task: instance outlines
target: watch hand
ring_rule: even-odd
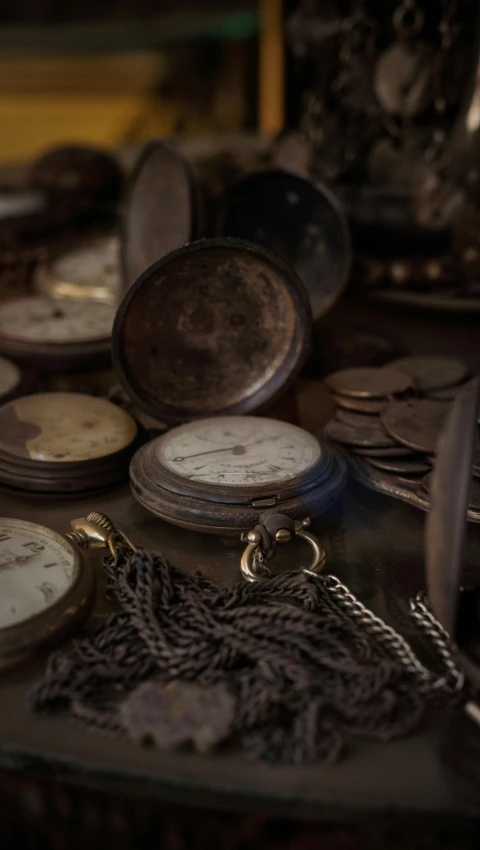
[[[37,555],[35,554],[31,554],[33,555],[19,556],[11,561],[0,565],[0,570],[7,570],[12,567],[16,565],[23,565],[29,561]]]
[[[246,448],[271,438],[265,437],[248,444],[244,445],[237,444],[233,446],[211,450],[186,456],[178,456],[174,458],[174,462],[180,462],[189,459],[220,452],[230,451],[236,454],[240,455],[245,453]]]

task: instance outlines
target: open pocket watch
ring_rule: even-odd
[[[17,519],[0,518],[0,671],[29,658],[36,650],[65,638],[86,619],[92,608],[95,590],[95,583],[92,568],[83,550],[57,532],[34,523]]]
[[[180,526],[218,533],[233,533],[253,527],[266,510],[274,508],[294,519],[325,512],[336,501],[346,482],[346,467],[338,453],[299,427],[279,420],[243,415],[263,411],[294,381],[310,344],[311,314],[307,293],[295,272],[283,261],[258,246],[235,239],[200,240],[170,253],[145,271],[126,294],[117,312],[112,339],[114,365],[125,392],[140,409],[167,425],[179,425],[138,450],[131,461],[130,476],[133,495],[150,513]]]

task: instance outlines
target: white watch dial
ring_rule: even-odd
[[[46,393],[26,396],[7,403],[0,408],[0,450],[12,456],[39,461],[62,463],[84,461],[106,456],[122,450],[131,444],[137,433],[137,427],[133,418],[119,407],[104,399],[77,393]]]
[[[51,268],[54,275],[62,281],[80,286],[87,286],[115,293],[119,288],[120,277],[119,254],[119,239],[115,235],[97,239],[88,244],[80,246],[64,253],[53,262]]]
[[[37,295],[12,300],[0,305],[0,337],[21,342],[64,344],[108,340],[111,334],[115,313],[115,307],[106,303],[66,300],[55,300],[47,296]]]
[[[57,602],[71,587],[76,578],[75,556],[70,546],[61,536],[34,524],[17,520],[0,518],[0,629],[22,623],[46,610]]]
[[[21,373],[17,366],[5,358],[0,356],[0,397],[5,396],[14,390],[20,382],[21,378]]]
[[[166,469],[189,480],[211,484],[235,486],[248,486],[280,483],[295,478],[311,469],[320,459],[322,450],[318,442],[313,436],[296,426],[280,421],[249,416],[241,417],[232,416],[206,419],[179,426],[157,440],[157,458]]]

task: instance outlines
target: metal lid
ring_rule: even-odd
[[[172,250],[195,238],[196,193],[191,170],[186,160],[170,145],[154,139],[144,147],[132,171],[123,205],[121,259],[124,291],[154,262]]]
[[[127,292],[117,312],[112,337],[113,362],[123,388],[139,407],[160,421],[173,424],[218,414],[248,413],[264,407],[280,394],[298,373],[308,349],[311,335],[311,314],[307,294],[298,276],[286,263],[258,246],[236,239],[198,240],[172,252],[147,269]]]
[[[218,226],[218,233],[251,240],[278,254],[293,266],[302,280],[309,294],[314,320],[318,319],[327,312],[343,291],[349,275],[351,260],[349,229],[336,197],[324,186],[293,173],[281,170],[266,170],[249,175],[228,191]]]

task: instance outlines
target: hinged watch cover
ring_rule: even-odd
[[[197,190],[189,164],[170,143],[154,140],[145,145],[136,163],[129,179],[123,203],[123,212],[121,224],[121,259],[123,286],[125,292],[147,268],[159,258],[178,246],[190,242],[198,236],[199,203]]]
[[[156,419],[168,424],[177,424],[212,415],[243,414],[262,409],[282,393],[299,372],[309,347],[311,332],[311,312],[307,294],[297,274],[284,262],[259,246],[232,237],[196,241],[169,253],[145,270],[125,295],[116,315],[112,340],[112,353],[115,368],[124,389],[137,406]]]

